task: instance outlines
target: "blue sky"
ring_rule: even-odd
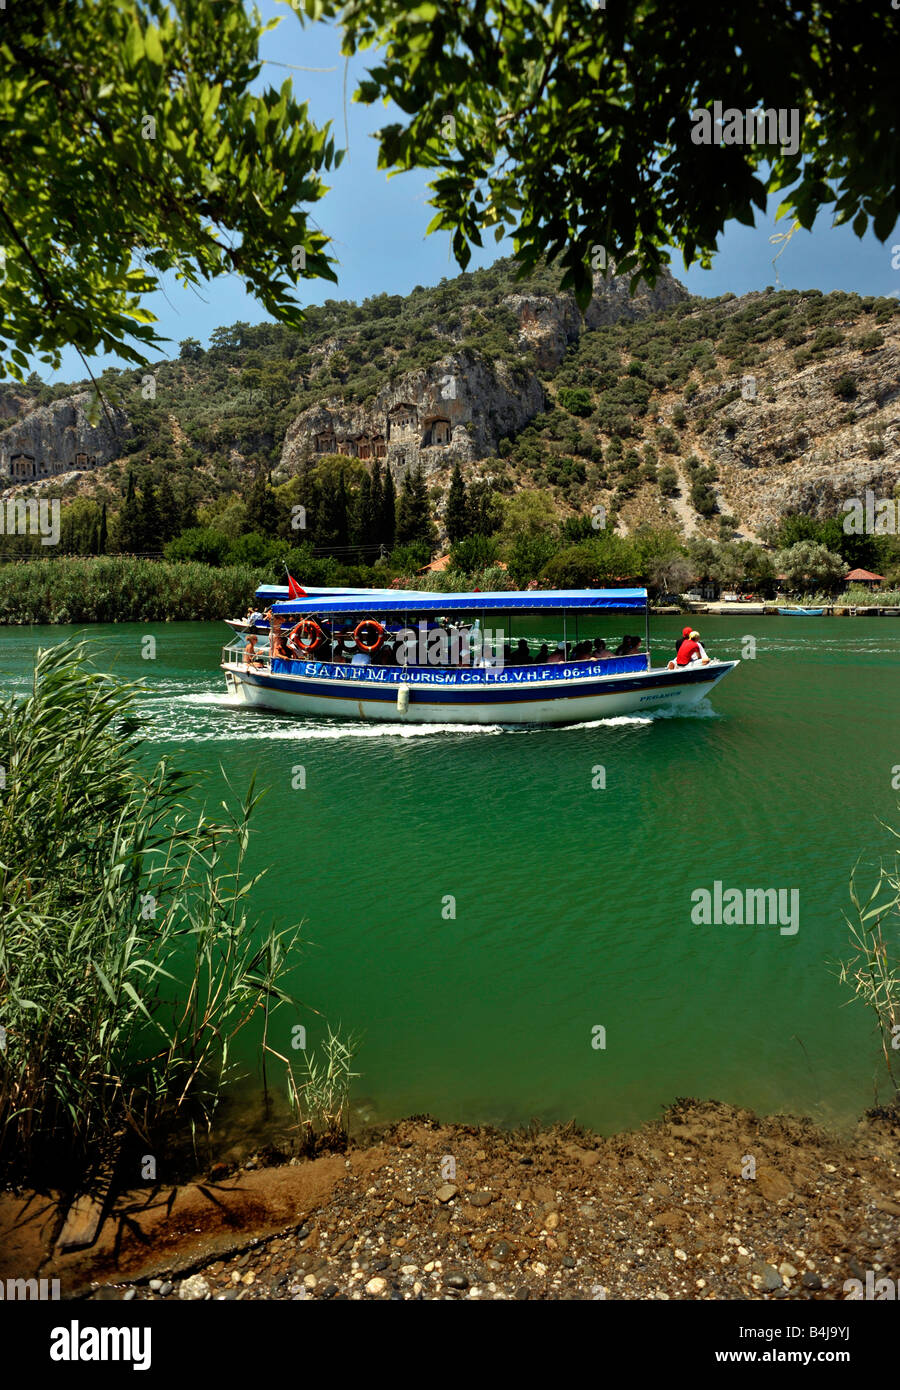
[[[383,106],[363,107],[350,100],[358,80],[375,59],[372,52],[351,62],[346,76],[337,30],[324,24],[303,27],[289,5],[275,0],[258,0],[264,18],[282,17],[279,27],[264,37],[262,53],[267,61],[260,84],[278,86],[290,75],[296,95],[310,103],[310,114],[317,123],[332,121],[337,143],[350,151],[331,179],[331,190],[312,212],[316,222],[332,238],[339,283],[303,281],[307,303],[320,303],[329,298],[360,300],[377,293],[407,294],[416,284],[429,285],[459,273],[445,234],[424,235],[432,214],[427,204],[427,173],[418,171],[390,178],[376,167],[377,146],[372,134],[390,117]],[[684,269],[679,255],[672,256],[671,270],[694,294],[714,296],[730,291],[737,294],[779,283],[786,288],[855,291],[862,294],[887,295],[900,291],[900,272],[891,268],[891,246],[900,240],[898,231],[883,245],[869,233],[860,241],[848,227],[832,228],[825,216],[811,233],[797,232],[777,262],[778,283],[772,261],[780,247],[770,244],[770,235],[787,228],[787,221],[775,224],[776,199],[756,229],[729,223],[710,271]],[[237,277],[223,277],[195,290],[182,288],[169,278],[147,304],[159,319],[158,330],[172,340],[166,355],[177,356],[178,342],[190,335],[205,344],[214,328],[241,320],[260,323],[269,315],[245,290]],[[68,350],[58,374],[37,366],[45,380],[83,380],[85,373],[76,352]],[[470,268],[487,265],[512,249],[509,243],[489,243],[483,251],[474,250]],[[90,362],[94,372],[119,362],[101,355]]]

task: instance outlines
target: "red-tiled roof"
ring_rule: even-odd
[[[448,568],[450,560],[449,553],[437,558],[418,570],[418,574],[423,575],[435,572],[442,572]]]
[[[855,568],[848,573],[845,577],[845,581],[881,581],[885,577],[873,573],[861,568]]]

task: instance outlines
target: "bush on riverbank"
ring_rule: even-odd
[[[261,1024],[263,1059],[280,1057],[302,1126],[302,1148],[315,1147],[315,1130],[332,1139],[345,1118],[351,1048],[329,1044],[319,1068],[300,1052],[307,1074],[294,1078],[290,1061],[271,1045],[273,1012],[281,1005],[296,1005],[282,984],[297,962],[299,926],[259,928],[249,910],[258,879],[245,871],[249,819],[259,798],[251,786],[244,800],[217,822],[185,807],[192,781],[164,758],[146,775],[138,762],[140,742],[132,701],[135,687],[90,669],[84,644],[63,643],[38,655],[32,694],[0,705],[0,1161],[12,1176],[72,1175],[110,1157],[128,1135],[148,1139],[165,1128],[201,1125],[213,1114],[223,1085],[235,1076],[234,1041],[254,1018]]]
[[[177,563],[126,557],[63,557],[0,567],[0,624],[61,624],[127,622],[218,620],[244,613],[259,582],[272,582],[270,569],[260,570],[247,565],[218,568],[194,562]]]

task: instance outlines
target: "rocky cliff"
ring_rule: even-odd
[[[689,298],[688,292],[667,270],[663,270],[652,287],[641,280],[633,296],[630,291],[631,275],[618,275],[612,266],[608,273],[594,272],[594,292],[585,314],[581,314],[573,297],[567,294],[549,295],[518,294],[506,296],[502,303],[515,313],[519,323],[518,346],[523,350],[532,349],[539,369],[552,370],[560,363],[568,348],[587,329],[593,329],[620,322],[633,322],[646,318]]]
[[[537,373],[471,352],[452,353],[427,370],[408,373],[384,388],[366,405],[347,405],[335,396],[302,412],[288,429],[280,461],[280,473],[287,476],[302,460],[333,451],[362,458],[385,457],[401,477],[407,468],[421,464],[426,475],[442,471],[453,459],[471,463],[495,453],[501,438],[514,435],[544,407],[544,392]],[[584,316],[571,295],[512,294],[504,297],[501,304],[514,313],[519,325],[517,349],[532,354],[537,371],[552,371],[562,360],[569,346],[587,329],[620,321],[635,322],[688,298],[687,291],[665,270],[652,288],[642,281],[634,296],[630,296],[630,276],[595,272],[593,297]],[[330,340],[324,347],[335,353],[346,344]]]
[[[338,398],[329,399],[301,413],[287,431],[280,462],[280,475],[292,472],[304,461],[323,454],[339,453],[364,459],[385,458],[400,476],[420,462],[427,476],[443,470],[450,461],[471,462],[494,453],[500,438],[517,432],[542,408],[544,396],[539,379],[534,373],[471,352],[450,353],[430,368],[402,375],[397,381],[385,385],[371,401],[360,405],[347,405]]]
[[[101,411],[96,423],[92,423],[88,415],[90,396],[86,392],[58,400],[33,410],[17,422],[0,431],[0,482],[9,485],[55,477],[71,471],[100,467],[120,456],[132,430],[124,410],[109,407],[108,412]]]

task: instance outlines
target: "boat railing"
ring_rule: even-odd
[[[245,655],[245,638],[239,641],[226,644],[221,650],[221,665],[231,665],[250,666]],[[256,650],[252,664],[253,669],[268,668],[270,664],[270,657],[267,645]]]
[[[245,652],[246,639],[242,637],[223,646],[220,661],[221,666],[239,666],[247,669],[272,670],[272,661],[267,644],[256,648],[252,663],[248,662]],[[587,658],[583,665],[594,664],[601,666],[607,675],[623,675],[651,669],[651,660],[649,654],[642,652],[623,657],[610,657],[601,663],[591,663]],[[491,667],[481,668],[464,664],[459,667],[447,667],[448,670],[463,669],[483,669],[487,683],[509,666],[505,663],[496,668]],[[279,664],[275,669],[291,674],[300,663],[296,658],[276,658]],[[435,669],[411,664],[407,668],[414,679],[423,671]],[[570,660],[560,664],[569,667],[583,663]],[[347,662],[322,661],[322,664],[347,664]],[[549,678],[553,668],[552,663],[545,667]],[[306,659],[316,660],[315,656]]]

